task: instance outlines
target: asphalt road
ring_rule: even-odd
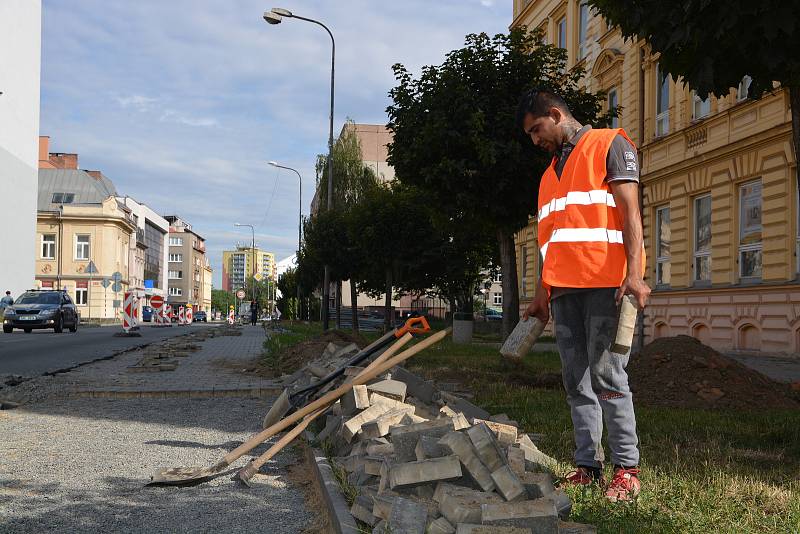
[[[183,334],[197,328],[203,328],[203,324],[194,324],[188,327],[154,328],[143,326],[140,330],[142,337],[124,338],[113,337],[113,333],[122,331],[120,326],[81,328],[75,333],[70,333],[65,329],[64,333],[56,334],[51,330],[34,330],[30,335],[16,329],[12,334],[0,333],[0,375],[9,374],[28,376],[36,376],[107,356],[117,351],[131,348]]]

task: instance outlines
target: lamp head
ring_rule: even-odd
[[[278,15],[282,17],[293,17],[293,16],[292,12],[286,9],[282,8],[272,8],[271,12]]]
[[[266,11],[263,15],[264,20],[268,23],[274,25],[280,24],[283,18],[279,15],[270,11]]]
[[[278,165],[279,164],[275,161],[269,161],[268,164],[272,166],[277,167]]]

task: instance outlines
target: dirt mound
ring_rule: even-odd
[[[678,336],[657,339],[647,345],[639,355],[632,357],[627,368],[635,402],[653,405],[688,408],[779,409],[800,407],[797,397],[788,385],[778,383],[759,373],[721,354],[690,336]]]
[[[319,358],[329,343],[333,343],[338,346],[342,346],[354,343],[360,348],[365,347],[368,343],[362,338],[351,333],[338,330],[330,330],[310,339],[280,350],[279,363],[278,365],[280,373],[290,374],[295,371],[301,368],[310,362]]]

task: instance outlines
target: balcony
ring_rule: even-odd
[[[147,248],[147,246],[145,240],[145,234],[144,229],[138,228],[137,227],[136,234],[136,243],[137,247],[143,248]]]
[[[197,251],[201,253],[205,254],[206,250],[205,243],[198,240],[193,241],[193,248]]]

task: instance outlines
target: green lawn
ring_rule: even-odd
[[[629,505],[613,505],[606,502],[599,491],[570,490],[575,502],[571,519],[596,524],[601,532],[800,532],[800,413],[788,411],[749,412],[683,410],[654,407],[636,406],[642,454],[642,493],[636,503]],[[531,353],[519,367],[502,362],[496,349],[480,345],[458,346],[447,340],[410,360],[408,367],[432,378],[451,381],[458,378],[475,391],[475,402],[492,413],[505,412],[526,431],[546,434],[541,448],[561,462],[558,475],[570,470],[573,448],[571,420],[563,391],[552,378],[560,366],[557,353]],[[530,387],[538,382],[544,382],[548,387]]]

